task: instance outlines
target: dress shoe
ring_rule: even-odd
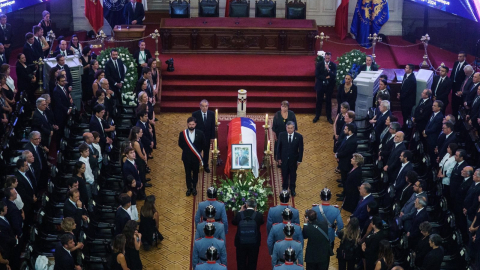
[[[151,181],[151,178],[146,178],[145,181],[147,182]]]
[[[281,168],[281,164],[280,166],[278,163],[277,168]]]
[[[344,197],[339,197],[335,200],[338,201],[344,201]]]
[[[197,190],[195,189],[193,189],[192,194],[194,196],[198,195],[197,194]]]
[[[341,179],[337,179],[336,182],[341,183],[342,183]]]
[[[145,183],[144,186],[147,187],[152,187],[152,184],[150,183]]]
[[[155,157],[151,156],[148,156],[147,159],[153,159]]]
[[[331,118],[327,118],[327,121],[331,124],[333,124],[333,120]]]
[[[188,190],[187,188],[186,196],[190,196],[192,194],[192,190],[190,187]]]
[[[145,200],[146,196],[142,194],[141,195],[137,195],[136,201],[137,199],[137,201],[140,200]]]
[[[156,118],[153,120],[158,121],[160,121]]]
[[[339,186],[337,187],[343,187],[343,184],[341,183],[337,185]]]
[[[291,196],[295,197],[296,196],[296,192],[294,191],[292,191],[291,194]]]
[[[207,167],[205,167],[204,170],[206,173],[210,173],[210,169]]]
[[[338,197],[343,197],[346,195],[343,193],[339,193],[335,195]]]
[[[316,123],[319,119],[320,118],[316,117],[313,119],[313,123]]]

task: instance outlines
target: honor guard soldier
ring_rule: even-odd
[[[324,220],[326,220],[328,224],[328,235],[333,249],[335,238],[335,230],[337,229],[338,231],[342,230],[344,226],[340,212],[337,206],[330,205],[330,201],[332,196],[331,192],[326,186],[320,193],[320,198],[322,202],[320,205],[312,205],[312,210],[316,211],[318,221],[321,222]]]
[[[279,240],[284,240],[284,234],[283,229],[287,224],[291,224],[295,228],[294,233],[292,238],[300,242],[303,249],[303,236],[301,230],[300,224],[290,223],[293,217],[293,213],[291,209],[285,208],[282,213],[283,221],[282,223],[274,224],[268,236],[267,243],[270,256],[273,252],[274,244]]]
[[[207,223],[211,223],[214,225],[215,229],[214,238],[220,239],[224,241],[226,240],[225,237],[224,225],[220,222],[216,222],[215,219],[216,210],[214,206],[212,205],[208,205],[205,209],[204,213],[205,213],[207,217],[206,221],[201,222],[197,225],[197,229],[195,235],[195,239],[206,237],[203,229]]]
[[[299,218],[299,211],[293,207],[288,204],[290,198],[290,194],[288,190],[282,190],[279,196],[280,204],[269,209],[267,221],[267,234],[269,234],[273,224],[282,222],[282,213],[285,208],[289,208],[293,213],[293,217],[292,222],[295,223],[299,224],[300,223]]]
[[[216,248],[213,246],[211,246],[207,249],[206,254],[207,262],[205,263],[198,263],[195,269],[198,270],[226,270],[227,268],[224,264],[220,264],[216,262],[216,258],[218,257],[218,253]]]
[[[274,270],[288,270],[292,269],[296,270],[303,269],[303,265],[297,264],[295,263],[296,259],[295,250],[291,248],[287,248],[284,253],[285,261],[285,263],[280,265],[276,265],[274,268]]]
[[[197,227],[198,223],[200,223],[201,219],[206,220],[207,218],[204,211],[208,205],[212,205],[215,207],[216,211],[215,217],[215,221],[219,221],[223,222],[225,234],[229,233],[228,232],[228,222],[225,207],[223,202],[217,201],[217,190],[213,187],[209,187],[207,190],[207,200],[199,203],[197,212],[195,216],[195,226]]]
[[[274,246],[272,257],[272,267],[275,267],[275,265],[285,263],[284,253],[287,248],[292,248],[298,256],[298,263],[303,265],[303,249],[302,245],[299,241],[293,240],[292,236],[293,236],[295,231],[295,227],[290,224],[286,224],[283,230],[286,239],[277,241]]]
[[[195,270],[196,265],[200,262],[208,262],[207,258],[204,257],[207,251],[211,246],[215,247],[218,253],[218,257],[221,264],[227,265],[227,256],[226,252],[225,243],[223,240],[214,238],[213,236],[215,233],[215,226],[211,223],[206,223],[204,229],[205,237],[203,238],[196,239],[193,246],[192,263]]]

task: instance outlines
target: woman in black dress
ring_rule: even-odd
[[[44,37],[48,37],[48,32],[52,30],[51,22],[50,17],[50,13],[46,10],[45,9],[42,13],[42,17],[43,19],[39,22],[38,26],[42,27],[42,28],[44,31]],[[49,43],[51,46],[50,42],[49,40]]]
[[[143,245],[144,249],[148,251],[153,244],[154,239],[158,244],[158,241],[162,241],[164,238],[160,233],[158,229],[159,227],[159,215],[155,207],[155,195],[150,195],[146,197],[145,202],[141,209],[140,214],[140,224],[139,231],[144,237],[143,241]]]
[[[338,139],[340,135],[343,131],[343,127],[345,123],[345,115],[350,109],[348,102],[343,102],[340,106],[340,111],[338,112],[333,125],[334,133],[334,138],[333,136],[334,141],[334,145],[333,152],[336,153],[337,147],[336,147]]]
[[[350,217],[348,222],[344,229],[337,232],[337,235],[340,240],[340,244],[338,249],[336,253],[338,261],[338,270],[354,270],[356,261],[360,256],[360,247],[359,243],[360,237],[360,231],[359,222],[356,217]]]
[[[5,92],[5,95],[7,99],[7,102],[11,105],[15,105],[16,102],[15,97],[17,91],[15,87],[14,81],[10,75],[10,70],[11,72],[10,66],[7,64],[2,64],[0,67],[0,73],[5,75],[7,87],[5,89],[9,90]]]
[[[6,78],[5,74],[1,73],[0,74],[0,80],[1,94],[2,96],[5,100],[8,105],[14,109],[15,103],[15,99],[14,97],[15,95],[13,91],[8,85],[6,82]]]
[[[143,267],[141,259],[139,254],[139,250],[141,246],[142,236],[137,230],[137,221],[131,220],[126,223],[122,233],[126,236],[125,252],[125,256],[127,265],[130,270],[142,270]]]
[[[112,253],[110,263],[110,270],[129,270],[129,269],[126,262],[125,254],[125,250],[126,238],[124,234],[118,234],[114,239],[112,246]]]
[[[74,179],[74,182],[78,181],[78,188],[80,195],[80,201],[81,199],[83,205],[87,205],[90,199],[89,195],[87,191],[86,180],[84,174],[86,169],[86,165],[81,161],[77,161],[75,164],[72,174],[72,179]]]
[[[358,153],[354,153],[350,163],[354,166],[353,167],[347,176],[346,185],[344,189],[344,195],[345,195],[344,199],[343,208],[345,210],[352,213],[354,212],[357,206],[359,198],[359,191],[358,189],[362,183],[362,171],[361,167],[364,163],[364,159],[362,155]],[[336,200],[342,200],[343,198],[340,197]]]
[[[143,131],[140,127],[136,126],[133,126],[130,132],[129,138],[128,138],[132,147],[135,151],[136,156],[135,161],[137,165],[139,172],[140,176],[143,177],[146,175],[147,157],[144,147],[141,141],[141,137],[143,136]],[[146,179],[141,179],[144,184]]]
[[[344,102],[348,102],[350,106],[350,110],[355,111],[355,108],[357,96],[357,86],[353,84],[353,78],[351,75],[347,74],[345,77],[345,82],[338,87],[337,90],[337,97],[338,107],[337,111],[340,111],[340,104]]]
[[[429,243],[429,237],[431,233],[432,226],[431,225],[428,221],[424,221],[426,222],[421,223],[419,227],[422,237],[418,242],[415,248],[414,247],[415,257],[415,264],[417,267],[421,267],[426,256],[432,249]]]
[[[375,265],[375,270],[389,270],[393,266],[394,258],[390,243],[388,240],[385,239],[380,241],[379,246],[378,260]]]
[[[93,96],[95,96],[97,91],[98,90],[100,89],[101,90],[102,88],[100,84],[100,80],[105,77],[105,71],[102,69],[97,69],[97,70],[94,75],[94,80],[92,84],[92,90]]]
[[[375,201],[371,201],[367,206],[367,210],[369,218],[366,220],[364,224],[360,224],[361,231],[362,229],[361,235],[363,235],[361,242],[364,242],[365,240],[372,231],[373,230],[373,226],[372,222],[376,217],[380,218],[379,215],[379,207],[377,202]]]
[[[276,157],[277,139],[280,133],[286,131],[286,123],[290,121],[294,122],[296,132],[298,128],[296,117],[293,111],[289,110],[289,102],[285,100],[281,102],[281,110],[276,112],[273,119],[272,129],[274,138],[274,143],[275,141],[274,148],[275,159],[276,161]]]
[[[104,91],[97,91],[96,94],[96,100],[93,107],[94,107],[98,104],[102,104],[104,106],[105,110],[104,119],[106,120],[112,117],[113,107],[112,100],[110,95],[106,96],[106,92]]]
[[[93,97],[92,89],[91,87],[94,80],[90,81],[89,78],[91,76],[93,76],[90,71],[91,69],[91,50],[90,46],[85,46],[82,51],[80,59],[81,62],[83,67],[83,72],[81,81],[82,85],[82,99],[85,103]]]
[[[83,50],[82,46],[79,41],[78,36],[74,34],[75,35],[72,35],[70,43],[68,49],[72,51],[73,55],[77,56],[80,59],[83,54]],[[86,62],[89,63],[89,61]]]
[[[34,90],[33,92],[34,83],[36,82],[35,71],[34,69],[26,65],[26,58],[24,54],[20,53],[17,57],[16,68],[17,82],[18,90],[17,95],[14,99],[19,100],[20,91],[21,92],[26,91],[24,92],[28,95],[33,95]]]
[[[157,68],[157,62],[155,58],[152,58],[148,60],[148,66],[151,70],[152,74],[151,79],[151,84],[153,87],[153,93],[156,98],[153,103],[156,103],[155,100],[159,102],[160,102],[161,94],[161,70]]]

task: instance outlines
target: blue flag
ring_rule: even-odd
[[[389,17],[389,13],[388,4],[387,0],[358,0],[356,6],[354,15],[351,26],[350,32],[355,36],[358,43],[362,46],[368,48],[371,46],[368,36],[375,33],[378,34],[382,26],[388,21]]]
[[[126,21],[123,15],[124,5],[130,1],[126,0],[104,0],[104,8],[103,6],[104,17],[108,22],[113,29],[116,25],[126,24]]]

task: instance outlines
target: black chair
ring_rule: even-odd
[[[285,18],[288,19],[306,19],[306,3],[302,3],[300,0],[296,0],[288,2],[288,0],[286,0],[286,7]]]
[[[170,1],[169,4],[169,12],[171,16],[171,18],[190,18],[190,1],[175,0],[174,2]]]
[[[231,2],[230,1],[229,12],[229,16],[232,17],[249,17],[250,7],[250,1],[240,0],[236,0]]]
[[[275,18],[276,16],[276,1],[266,0],[255,1],[255,17],[262,17]]]
[[[219,17],[219,2],[216,0],[199,0],[199,9],[198,11],[199,17]]]

